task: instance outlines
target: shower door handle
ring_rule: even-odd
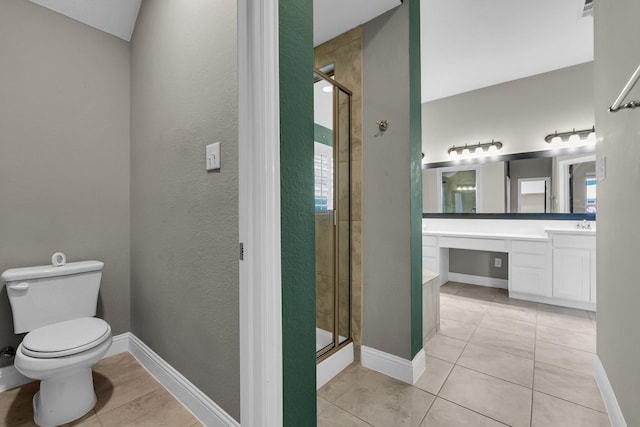
[[[333,226],[337,226],[337,212],[338,212],[337,210],[333,210],[332,213],[333,220],[332,223],[333,221]]]

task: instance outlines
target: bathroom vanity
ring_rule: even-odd
[[[540,220],[445,219],[423,219],[423,268],[438,273],[440,286],[449,280],[449,248],[505,253],[508,257],[509,264],[507,284],[502,285],[489,282],[481,284],[508,288],[510,297],[520,299],[596,311],[596,297],[595,251],[596,245],[595,222]]]

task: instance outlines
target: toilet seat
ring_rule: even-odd
[[[111,337],[111,329],[108,323],[101,319],[90,317],[85,317],[57,323],[36,329],[25,336],[21,346],[22,353],[27,356],[40,359],[58,358],[77,354],[98,346]]]

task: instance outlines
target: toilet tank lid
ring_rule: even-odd
[[[13,282],[17,281],[41,278],[69,275],[102,270],[104,263],[100,261],[83,261],[68,263],[62,266],[54,266],[50,265],[16,268],[9,269],[3,272],[0,278],[3,282]]]

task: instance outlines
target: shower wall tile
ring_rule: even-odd
[[[362,158],[362,102],[360,99],[356,100],[352,100],[352,121],[354,125],[352,128],[351,153],[351,161],[360,161]]]
[[[317,275],[316,276],[316,326],[326,331],[333,331],[333,308],[334,304],[333,283],[333,276]]]
[[[362,190],[362,160],[351,161],[351,220],[355,222],[356,221],[360,221],[362,216],[361,210]]]
[[[339,319],[339,335],[345,337],[349,337],[349,331],[350,325],[349,318],[351,306],[349,292],[349,280],[341,280],[339,284],[339,307],[338,311]]]
[[[361,343],[362,333],[362,326],[361,322],[362,316],[362,285],[360,281],[352,280],[352,284],[351,295],[352,293],[351,304],[352,316],[351,320],[352,336],[353,340],[357,343]]]
[[[315,217],[316,249],[316,274],[328,276],[333,276],[334,266],[333,248],[334,246],[334,236],[332,223],[330,214],[323,212],[316,212]]]
[[[355,289],[355,282],[362,282],[362,273],[360,268],[354,268],[361,265],[361,254],[362,250],[361,245],[362,237],[361,232],[362,228],[361,225],[361,221],[351,221],[351,236],[352,238],[351,255],[352,270],[351,275],[353,281],[352,285]]]

